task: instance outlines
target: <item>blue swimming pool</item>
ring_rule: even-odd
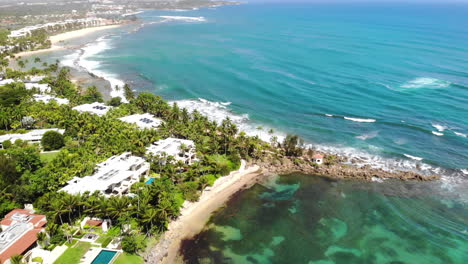
[[[107,264],[111,262],[111,261],[117,253],[116,251],[104,250],[102,250],[98,255],[92,262],[91,264]]]
[[[153,181],[154,183],[155,178],[150,178],[146,181],[145,185],[146,183],[147,185],[152,183]]]

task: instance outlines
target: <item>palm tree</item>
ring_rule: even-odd
[[[25,263],[23,261],[23,256],[21,255],[15,255],[10,258],[10,263],[13,264],[21,264]]]
[[[37,232],[37,237],[38,243],[41,248],[44,248],[46,246],[47,238],[48,238],[46,233],[44,232],[39,232],[38,234]]]
[[[142,219],[141,220],[143,224],[147,226],[147,234],[150,234],[150,231],[153,229],[154,223],[158,220],[159,216],[159,211],[151,207],[147,207],[143,209]],[[149,224],[149,229],[148,227]]]
[[[72,219],[71,216],[75,209],[75,207],[77,207],[79,203],[79,200],[77,196],[67,194],[67,195],[64,196],[61,201],[62,202],[65,209],[68,214],[69,221],[70,225],[72,223]]]

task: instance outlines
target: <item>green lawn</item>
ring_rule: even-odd
[[[68,248],[54,263],[55,264],[79,264],[81,259],[90,248],[91,247],[91,243],[83,242],[79,242],[76,246],[72,248]]]
[[[143,258],[137,255],[132,255],[127,253],[123,253],[119,255],[119,256],[113,264],[142,264],[144,263]]]
[[[40,153],[40,155],[41,161],[47,163],[54,159],[59,153],[60,152],[50,152],[46,153]]]

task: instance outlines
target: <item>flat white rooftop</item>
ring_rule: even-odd
[[[38,94],[34,94],[33,97],[34,101],[43,102],[47,104],[48,103],[51,101],[55,101],[60,105],[65,104],[69,104],[69,100],[65,98],[60,98],[49,95]]]
[[[69,181],[67,186],[66,186],[60,190],[72,194],[76,194],[88,191],[92,193],[96,191],[105,192],[114,186],[116,188],[122,186],[128,189],[132,183],[149,170],[149,164],[143,158],[131,155],[131,153],[127,152],[118,156],[114,156],[96,166],[96,173],[91,176],[87,176],[82,178],[76,177]]]
[[[74,107],[72,109],[76,110],[82,113],[85,112],[87,112],[101,116],[105,115],[112,107],[106,105],[102,103],[96,102],[89,104],[85,104]]]
[[[144,129],[147,128],[155,128],[161,125],[163,121],[162,120],[155,117],[151,114],[147,113],[143,114],[136,114],[120,118],[118,119],[120,120],[128,123],[132,123],[137,125],[139,127]]]
[[[31,130],[30,132],[23,134],[11,134],[1,135],[0,138],[0,146],[4,141],[9,140],[13,143],[17,140],[19,139],[25,141],[36,142],[40,142],[40,141],[45,133],[49,131],[54,131],[58,132],[62,134],[66,131],[63,129],[51,128],[53,129],[41,129]]]
[[[31,90],[35,88],[39,90],[40,92],[45,93],[50,92],[51,90],[50,86],[47,84],[29,83],[24,83],[26,89]]]
[[[3,79],[5,80],[0,80],[0,86],[1,86],[12,83],[16,82],[15,80],[11,79]]]
[[[189,161],[189,163],[194,160],[195,150],[195,143],[191,140],[180,139],[174,138],[168,138],[154,142],[151,146],[147,147],[147,154],[158,155],[163,156],[161,155],[165,154],[169,156],[173,156],[177,160],[183,161],[185,162]],[[185,146],[184,150],[181,146]]]

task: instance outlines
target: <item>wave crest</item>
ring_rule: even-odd
[[[207,21],[205,17],[199,16],[201,17],[197,17],[179,16],[159,16],[159,17],[164,19],[164,21],[175,21],[192,22],[205,22]]]
[[[374,119],[370,119],[358,118],[346,117],[347,116],[343,117],[344,119],[356,122],[359,122],[372,123],[377,121]]]
[[[435,89],[448,87],[451,83],[450,82],[434,78],[422,77],[421,77],[409,81],[399,87],[406,89],[411,89],[428,88]]]

